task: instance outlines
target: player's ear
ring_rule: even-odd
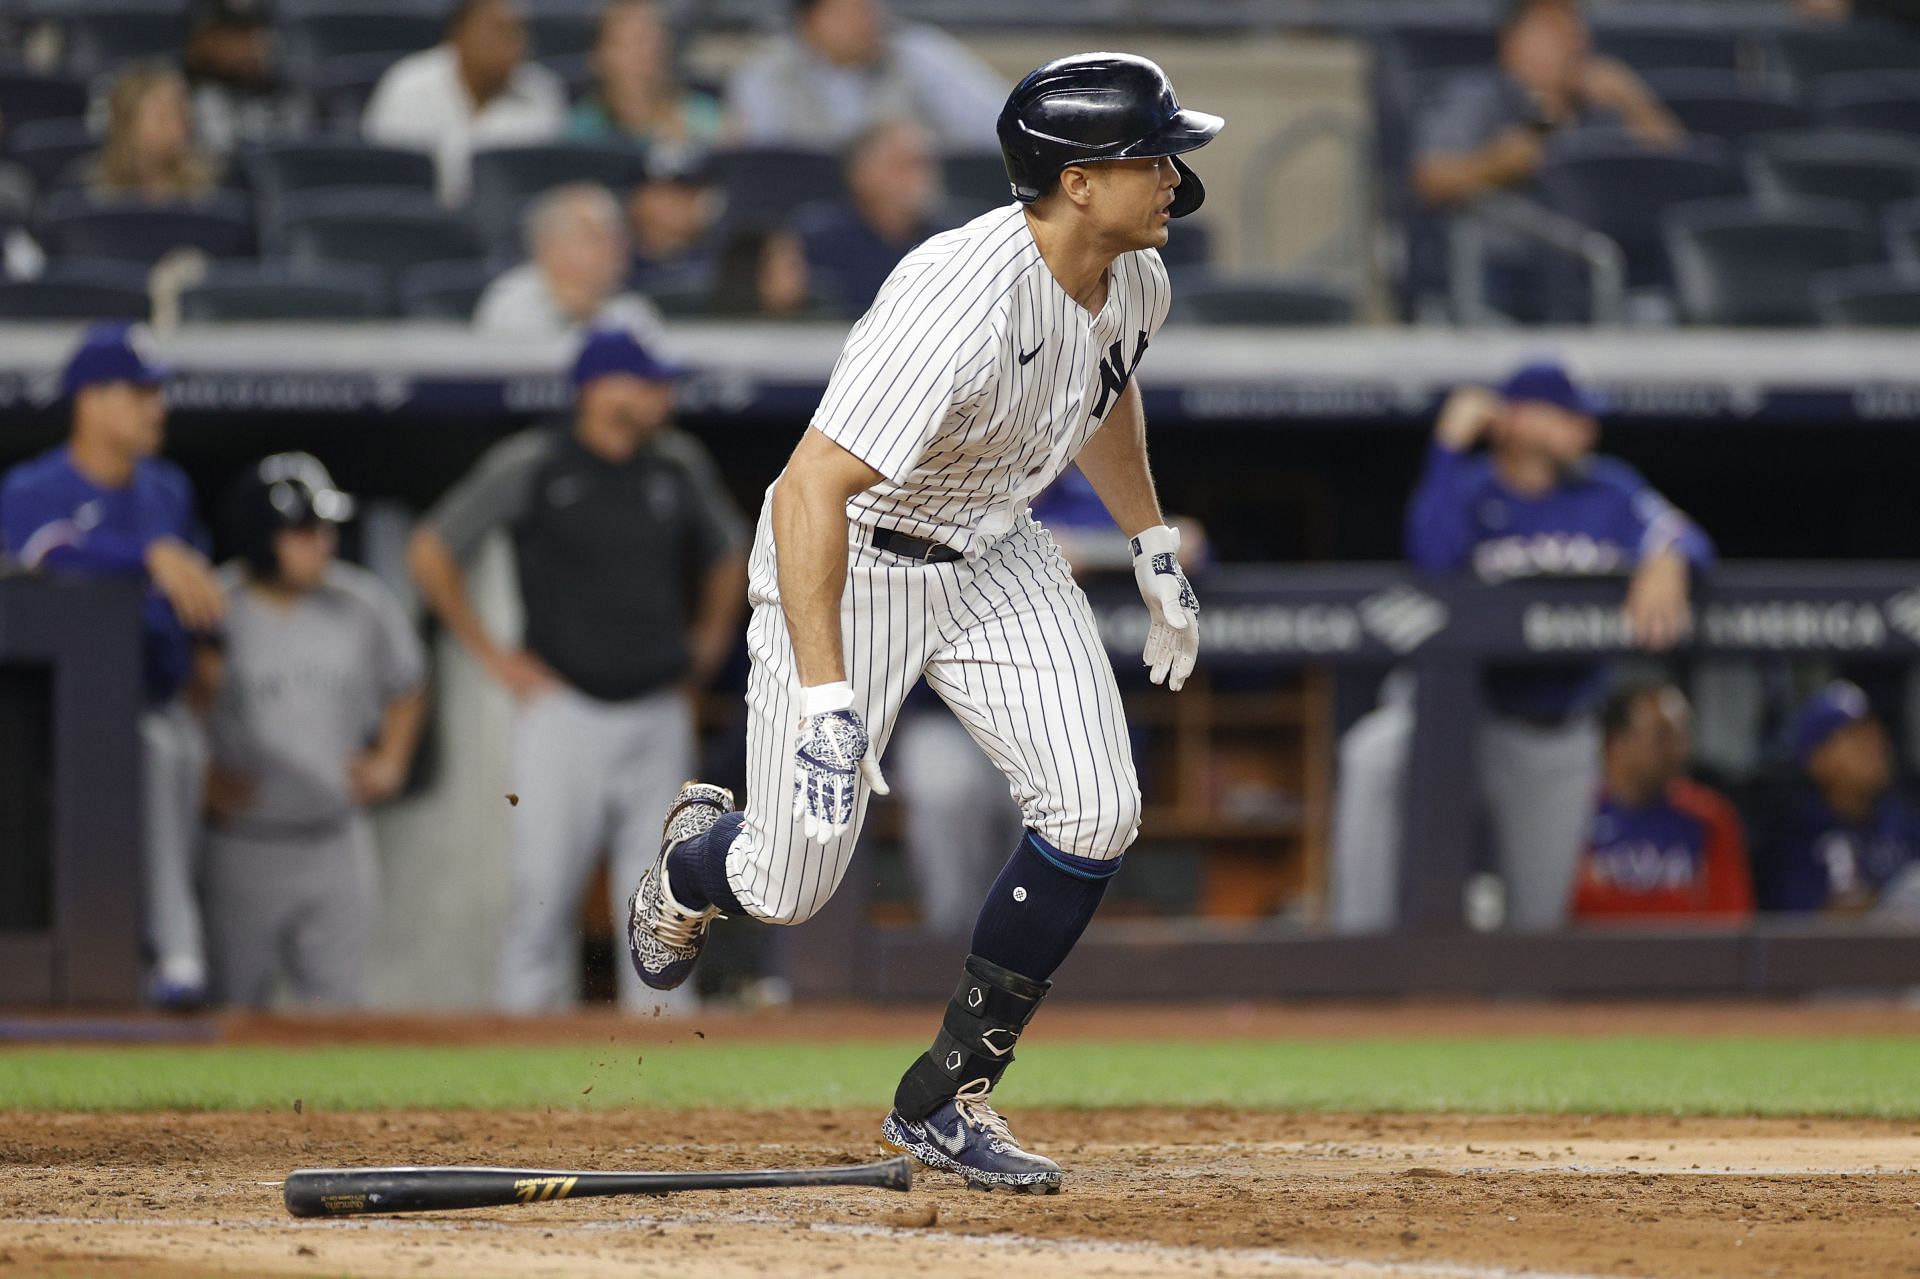
[[[1092,201],[1092,169],[1071,164],[1059,173],[1059,189],[1068,201],[1079,207],[1084,208]]]

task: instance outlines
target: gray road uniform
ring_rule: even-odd
[[[650,440],[630,462],[615,465],[592,453],[564,429],[536,428],[502,441],[428,514],[428,525],[463,559],[496,527],[511,532],[525,619],[524,647],[560,675],[567,686],[516,707],[511,769],[515,793],[511,904],[500,954],[498,1001],[508,1011],[531,1012],[572,1002],[581,895],[603,849],[611,855],[613,882],[631,884],[658,854],[660,814],[695,768],[692,710],[679,684],[688,671],[689,606],[703,572],[746,546],[747,527],[704,448],[686,433],[670,429]],[[661,1003],[624,963],[618,965],[621,1003],[632,1011]]]
[[[400,604],[374,574],[336,562],[320,586],[282,607],[248,586],[238,565],[222,569],[228,604],[225,638],[226,670],[208,726],[214,763],[252,779],[253,791],[245,811],[207,834],[205,891],[216,993],[234,1004],[264,1005],[281,975],[303,1003],[352,1006],[365,1001],[363,962],[377,894],[377,876],[367,822],[350,789],[348,761],[375,741],[389,703],[422,687],[425,672],[422,645]]]

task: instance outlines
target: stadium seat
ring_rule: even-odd
[[[557,59],[589,54],[597,41],[599,21],[597,11],[590,9],[570,9],[554,0],[546,0],[540,7],[527,10],[527,23],[534,58],[543,63],[550,63]]]
[[[76,78],[39,74],[15,68],[0,69],[0,137],[23,124],[47,119],[79,119],[86,114],[89,93],[84,82]]]
[[[321,119],[328,128],[356,135],[365,106],[385,72],[412,50],[390,50],[369,53],[347,54],[326,58],[310,71],[305,86],[317,105]]]
[[[178,57],[188,35],[184,6],[174,0],[140,3],[136,0],[113,0],[109,2],[62,5],[59,23],[64,36],[61,62],[70,75],[95,78],[131,60]]]
[[[50,256],[123,261],[149,266],[174,249],[196,249],[216,259],[250,256],[254,251],[254,228],[246,199],[232,192],[219,192],[203,200],[161,205],[96,200],[83,191],[57,192],[45,202],[41,225],[41,239]]]
[[[326,8],[291,15],[279,24],[283,61],[291,81],[318,89],[322,71],[328,64],[345,57],[382,56],[389,62],[440,43],[445,20],[432,12],[400,5],[383,7],[370,6]]]
[[[144,269],[124,263],[75,260],[51,263],[39,279],[0,281],[0,319],[79,321],[107,319],[148,319],[151,309]]]
[[[1820,271],[1868,264],[1877,256],[1871,221],[1865,209],[1845,201],[1808,199],[1764,203],[1745,199],[1705,201],[1676,206],[1665,214],[1665,235],[1682,316],[1690,323],[1741,326],[1812,325],[1816,319],[1808,283]]]
[[[477,261],[431,262],[408,268],[400,273],[397,288],[399,311],[409,318],[456,321],[462,324],[470,322],[480,296],[498,272],[490,263]]]
[[[90,131],[85,121],[77,118],[49,118],[23,123],[8,129],[5,140],[7,153],[31,172],[41,190],[47,191],[69,180],[78,162],[97,151],[100,145],[100,138]]]
[[[362,207],[289,215],[282,229],[285,253],[295,265],[306,270],[328,262],[357,262],[382,269],[392,281],[405,269],[426,262],[473,261],[485,257],[482,242],[471,226],[455,214],[425,209],[388,210]]]
[[[1822,273],[1814,277],[1810,287],[1821,322],[1831,326],[1920,329],[1920,268],[1896,268],[1871,266]]]
[[[429,202],[434,199],[436,172],[433,159],[424,153],[369,145],[347,138],[291,142],[262,146],[243,155],[239,163],[249,179],[259,213],[264,248],[278,250],[279,232],[293,206],[310,193],[348,189],[369,194],[384,191]]]
[[[1920,71],[1900,71],[1885,70],[1850,72],[1824,77],[1815,84],[1812,97],[1818,116],[1832,125],[1849,128],[1894,131],[1920,137]]]
[[[1693,69],[1650,73],[1645,77],[1649,87],[1691,134],[1736,142],[1755,134],[1802,129],[1811,126],[1812,114],[1789,86],[1780,81],[1758,81],[1741,73],[1706,69]]]
[[[1741,68],[1742,60],[1742,39],[1730,31],[1650,28],[1610,28],[1602,26],[1595,30],[1595,43],[1599,53],[1618,59],[1640,72],[1705,69],[1733,72]]]
[[[0,228],[11,228],[26,225],[31,219],[36,189],[31,173],[22,166],[12,162],[0,161]]]
[[[1773,39],[1777,55],[1787,72],[1803,85],[1810,85],[1832,74],[1873,70],[1909,70],[1920,65],[1920,42],[1898,29],[1857,23],[1826,28],[1806,28],[1779,32]]]
[[[715,171],[727,198],[728,219],[757,218],[783,219],[792,209],[817,201],[835,201],[845,198],[841,158],[826,152],[779,147],[751,147],[716,152],[712,157]]]
[[[1920,200],[1882,209],[1883,227],[1891,261],[1920,269]]]
[[[1010,202],[1012,197],[1004,160],[1000,151],[947,152],[941,159],[942,183],[948,205],[967,219]]]
[[[1591,134],[1555,145],[1539,176],[1540,199],[1549,207],[1613,238],[1626,256],[1628,287],[1664,287],[1671,284],[1660,219],[1665,210],[1681,202],[1738,195],[1743,187],[1728,148],[1712,139],[1697,139],[1681,151],[1653,152],[1615,134]]]
[[[319,270],[297,270],[278,263],[223,266],[212,270],[201,283],[180,293],[181,318],[190,322],[289,321],[351,321],[377,318],[385,313],[385,280],[379,271],[346,263],[329,263]]]
[[[1239,325],[1287,327],[1351,324],[1355,313],[1351,295],[1318,282],[1296,278],[1257,279],[1244,277],[1186,281],[1175,294],[1174,313],[1177,320],[1200,325]]]
[[[649,287],[645,293],[665,317],[672,318],[697,318],[709,314],[712,286],[708,280],[700,276],[691,275],[685,278]]]
[[[1755,194],[1764,198],[1821,197],[1850,200],[1876,209],[1891,203],[1920,198],[1920,139],[1891,134],[1831,129],[1758,136],[1749,142],[1744,163]]]
[[[467,211],[489,245],[510,247],[518,242],[519,222],[526,205],[542,192],[567,183],[590,182],[604,186],[618,195],[645,179],[644,155],[638,148],[617,145],[559,144],[492,148],[475,151],[472,163],[472,186]]]

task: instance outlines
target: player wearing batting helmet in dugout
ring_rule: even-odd
[[[1057,1191],[1059,1165],[1022,1149],[988,1101],[1020,1035],[1091,917],[1139,826],[1140,802],[1121,699],[1088,603],[1028,503],[1075,461],[1131,542],[1137,581],[1152,618],[1144,656],[1153,680],[1180,689],[1198,653],[1197,601],[1175,558],[1180,540],[1162,516],[1148,467],[1140,393],[1132,378],[1169,309],[1168,277],[1159,256],[1172,220],[1200,207],[1205,190],[1181,156],[1210,142],[1224,121],[1180,106],[1162,69],[1135,55],[1091,52],[1042,65],[1013,89],[997,124],[1015,202],[930,239],[902,260],[849,338],[810,426],[764,502],[750,566],[748,799],[741,812],[721,787],[689,782],[668,812],[659,862],[638,880],[629,936],[635,969],[657,989],[685,981],[718,914],[797,924],[824,905],[845,872],[871,792],[887,793],[878,762],[906,693],[924,676],[1006,776],[1027,828],[981,911],[961,977],[932,1046],[905,1070],[882,1130],[886,1143],[981,1187]]]

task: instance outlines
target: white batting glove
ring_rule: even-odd
[[[795,755],[794,817],[801,825],[805,839],[827,845],[847,830],[853,821],[857,781],[863,779],[879,795],[890,793],[873,754],[867,731],[858,713],[852,709],[853,691],[845,681],[801,689],[802,712]]]
[[[1171,691],[1179,691],[1194,668],[1199,644],[1198,600],[1178,561],[1179,531],[1163,524],[1142,531],[1131,542],[1136,582],[1149,611],[1151,621],[1143,655],[1153,684],[1165,683]]]

